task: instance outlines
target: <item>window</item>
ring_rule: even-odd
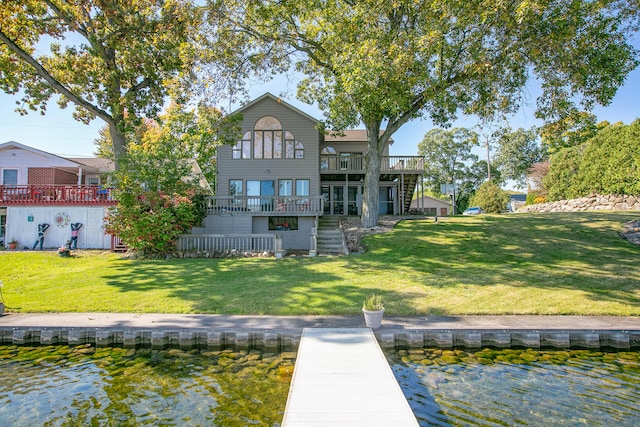
[[[275,217],[271,216],[273,217],[269,217],[269,231],[279,231],[298,230],[298,217]]]
[[[280,180],[279,181],[279,188],[278,195],[281,196],[292,196],[293,194],[293,180],[289,179],[282,179]]]
[[[298,179],[300,180],[296,180],[296,196],[309,196],[310,192],[310,180],[306,179]]]
[[[254,197],[257,196],[274,196],[275,192],[274,181],[266,181],[248,180],[246,183],[247,196],[255,196],[248,199],[248,203],[252,210],[273,210],[271,197],[267,198]]]
[[[283,133],[281,123],[273,117],[267,116],[258,120],[254,127],[254,158],[259,159],[263,158],[268,159],[282,158],[282,149]]]
[[[235,197],[242,197],[243,195],[243,181],[241,180],[230,180],[229,183],[229,195]],[[233,199],[232,204],[236,205],[240,205],[242,204],[242,200],[243,199],[239,198],[237,199]]]
[[[331,146],[327,146],[322,149],[321,152],[322,155],[336,155],[337,153],[337,151]]]
[[[232,159],[251,159],[251,132],[246,132],[243,136],[242,140],[237,143],[232,149]]]
[[[18,170],[16,169],[4,169],[2,173],[2,184],[5,185],[17,185],[18,183]]]
[[[329,157],[332,156],[337,156],[337,153],[334,147],[326,146],[321,151],[321,156],[323,156],[321,159],[320,166],[321,170],[330,170],[328,169],[334,170],[338,168],[336,166],[337,162],[337,157]]]
[[[273,117],[269,116],[265,116],[258,120],[255,125],[253,131],[246,132],[241,139],[232,148],[232,158],[235,159],[304,159],[304,145],[295,139],[293,133],[283,130],[280,121]]]

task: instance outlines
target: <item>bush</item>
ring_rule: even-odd
[[[510,199],[509,194],[501,189],[494,181],[485,181],[471,198],[470,205],[482,207],[487,213],[498,213],[503,212],[506,208],[506,206]]]
[[[145,192],[134,198],[126,199],[110,210],[106,218],[105,230],[110,234],[118,236],[128,247],[144,257],[157,257],[175,250],[178,236],[196,224],[201,220],[191,199],[185,196],[164,194],[160,192]]]

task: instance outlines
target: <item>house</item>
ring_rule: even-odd
[[[0,144],[0,242],[5,245],[11,240],[17,240],[19,248],[32,247],[38,236],[38,225],[45,223],[51,225],[45,233],[44,248],[54,248],[59,247],[71,238],[71,224],[79,223],[83,225],[78,234],[78,248],[107,249],[111,247],[111,237],[104,233],[103,222],[107,208],[115,204],[110,189],[102,186],[105,173],[113,170],[113,164],[109,160],[94,158],[65,158],[12,141]]]
[[[367,134],[365,130],[348,130],[339,134],[333,133],[325,134],[318,129],[319,121],[271,94],[267,93],[234,112],[243,114],[241,138],[234,146],[223,146],[218,149],[218,165],[215,196],[208,199],[206,220],[203,232],[218,235],[264,235],[275,234],[281,237],[283,249],[313,249],[319,218],[325,216],[361,215],[367,145]],[[423,159],[419,156],[390,156],[387,147],[382,158],[379,188],[379,214],[404,214],[408,212],[416,185],[424,170]]]
[[[432,216],[447,216],[451,214],[452,210],[452,202],[428,196],[423,196],[414,199],[411,201],[410,212],[417,212]]]

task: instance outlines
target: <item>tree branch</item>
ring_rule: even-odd
[[[58,92],[66,97],[74,103],[90,112],[108,123],[114,123],[113,117],[107,112],[97,107],[74,93],[63,84],[56,79],[35,59],[28,53],[21,48],[2,31],[0,29],[0,41],[4,43],[10,50],[35,69],[36,73],[47,82]]]

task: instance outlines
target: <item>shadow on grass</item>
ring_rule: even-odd
[[[107,284],[126,293],[165,290],[168,297],[188,302],[193,312],[236,314],[264,314],[287,315],[310,314],[359,314],[363,299],[371,292],[381,292],[387,302],[387,313],[394,315],[443,314],[468,313],[466,306],[476,304],[475,313],[491,312],[504,313],[516,312],[539,313],[550,307],[548,313],[570,313],[577,292],[583,306],[578,312],[589,310],[588,302],[608,302],[630,307],[627,311],[637,313],[640,306],[640,269],[636,266],[640,250],[617,235],[621,223],[637,218],[637,213],[577,213],[573,214],[526,214],[447,218],[439,221],[402,221],[392,232],[368,237],[365,242],[369,249],[366,253],[347,257],[287,258],[280,260],[259,258],[235,259],[177,259],[162,261],[136,261],[116,265],[106,275]],[[556,299],[559,290],[565,290],[563,306],[556,308],[550,294]],[[527,311],[524,298],[536,298],[534,311]],[[485,300],[471,301],[483,292]]]

